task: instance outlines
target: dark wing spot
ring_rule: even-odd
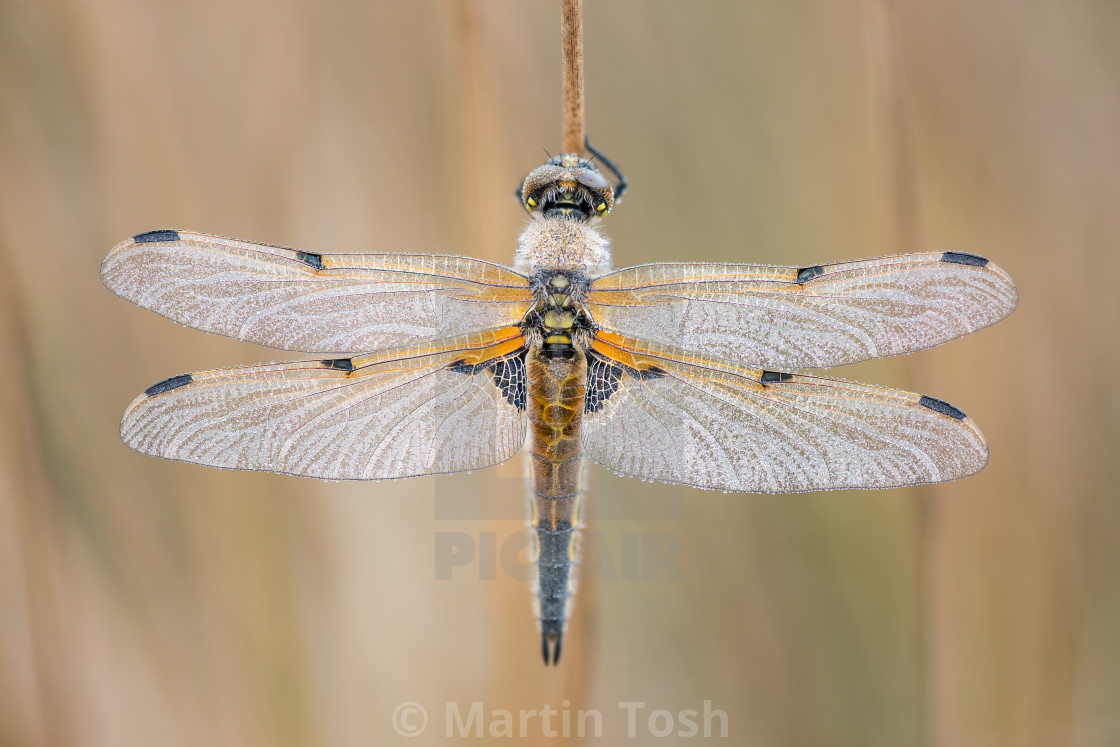
[[[585,395],[585,412],[592,413],[599,411],[619,387],[623,374],[623,368],[588,349],[587,380]]]
[[[760,381],[764,384],[773,383],[783,383],[792,381],[794,377],[792,374],[782,372],[770,371],[763,371]]]
[[[461,361],[451,363],[445,368],[449,371],[466,375],[473,375],[486,370],[492,377],[494,383],[508,402],[519,410],[524,410],[526,399],[526,375],[525,360],[526,348],[522,349],[502,358],[477,366]]]
[[[189,374],[183,374],[168,378],[149,387],[144,393],[147,396],[152,396],[184,386],[192,382],[194,378]]]
[[[468,375],[474,375],[476,367],[463,361],[459,361],[451,363],[447,366],[447,370],[457,373]]]
[[[602,356],[588,349],[587,381],[585,395],[585,412],[593,413],[599,411],[618,389],[624,376],[628,376],[641,381],[649,381],[667,376],[666,370],[655,367],[644,369],[635,369],[618,363]]]
[[[987,259],[974,254],[957,252],[945,252],[941,257],[942,262],[961,264],[982,267],[986,266],[989,262]]]
[[[334,359],[322,360],[321,363],[325,368],[344,371],[353,371],[354,367],[350,358],[342,358],[340,359]]]
[[[138,234],[132,237],[135,243],[149,243],[158,242],[177,241],[181,238],[176,230],[155,230]]]
[[[297,259],[311,267],[317,269],[323,269],[322,259],[322,255],[316,253],[302,252],[296,252]]]
[[[525,349],[511,355],[493,362],[489,367],[493,376],[494,382],[499,388],[508,402],[519,410],[524,410],[526,399],[526,380]]]
[[[823,274],[823,268],[818,266],[799,269],[796,280],[797,283],[804,283],[813,278]]]
[[[919,405],[948,416],[958,420],[963,420],[966,416],[964,412],[953,406],[941,400],[927,396],[922,396],[919,401]]]

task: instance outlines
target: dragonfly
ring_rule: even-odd
[[[526,176],[516,194],[528,217],[510,267],[464,256],[403,253],[317,253],[182,230],[155,230],[136,235],[111,249],[100,268],[103,284],[122,298],[189,327],[284,350],[311,353],[314,359],[177,374],[149,387],[128,406],[120,425],[124,443],[144,454],[219,468],[268,471],[326,480],[388,480],[482,469],[527,451],[537,573],[534,598],[545,665],[558,663],[569,613],[587,459],[623,475],[708,490],[766,493],[911,486],[960,479],[982,470],[989,456],[985,438],[960,408],[931,396],[847,381],[804,372],[930,348],[993,324],[1017,307],[1017,288],[1008,274],[987,259],[964,252],[921,252],[826,264],[793,266],[692,262],[649,263],[614,270],[601,219],[613,210],[628,185],[616,166],[588,145],[589,153],[554,156]]]

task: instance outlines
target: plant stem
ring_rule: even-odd
[[[585,139],[584,116],[583,55],[582,0],[561,0],[562,17],[561,24],[562,50],[562,63],[563,145],[564,153],[573,154],[582,154]]]

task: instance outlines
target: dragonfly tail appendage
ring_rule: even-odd
[[[550,664],[550,649],[551,651],[551,664],[557,665],[560,657],[563,632],[542,632],[542,651],[544,662],[546,666]]]

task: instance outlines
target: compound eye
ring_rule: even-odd
[[[608,186],[608,181],[601,175],[588,169],[583,169],[578,174],[577,179],[581,184],[593,190],[605,190]]]

